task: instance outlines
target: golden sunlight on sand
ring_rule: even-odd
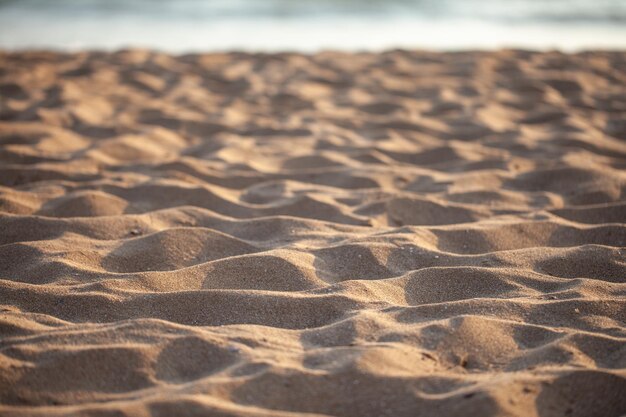
[[[0,416],[538,416],[617,416],[626,412],[625,252],[626,240],[626,54],[617,52],[539,53],[519,51],[444,53],[395,51],[383,53],[253,54],[237,53],[175,56],[139,50],[112,53],[0,52]]]

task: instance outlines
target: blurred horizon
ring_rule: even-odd
[[[136,47],[183,53],[187,52],[229,50],[269,51],[288,50],[310,52],[325,49],[348,50],[375,50],[397,48],[436,49],[480,49],[513,48],[577,50],[586,49],[622,49],[626,47],[626,1],[616,0],[514,0],[506,2],[491,0],[177,0],[0,0],[0,49],[58,49],[62,50],[101,49],[107,50]]]

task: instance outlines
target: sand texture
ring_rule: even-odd
[[[64,54],[47,52],[0,52],[0,416],[436,416],[612,417],[626,414],[626,52],[545,53],[518,51],[443,53],[394,51],[368,54],[215,54],[174,56],[136,50],[111,53]]]

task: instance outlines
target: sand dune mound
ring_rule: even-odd
[[[0,53],[0,416],[468,416],[620,416],[626,413],[626,134],[626,57],[623,52],[543,53],[520,51],[441,53],[398,51],[382,53],[257,54],[237,53],[175,56],[138,50],[103,53],[62,54],[49,52]]]

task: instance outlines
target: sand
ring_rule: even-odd
[[[133,49],[114,53],[0,52],[0,414],[4,416],[591,416],[616,417],[626,412],[626,52],[545,53],[516,51],[445,53],[394,51],[383,53],[256,54],[238,53],[175,56]]]

